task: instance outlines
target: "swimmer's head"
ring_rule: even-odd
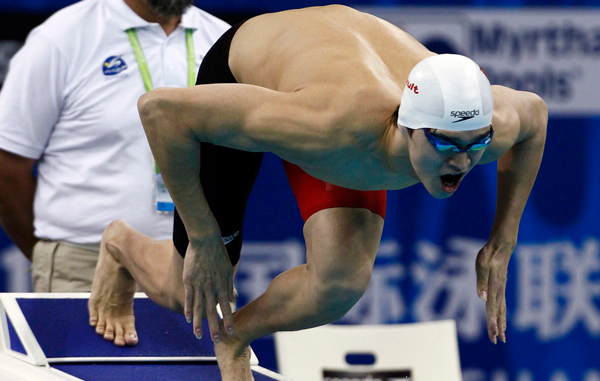
[[[493,127],[490,125],[479,129],[467,131],[452,131],[433,129],[424,129],[414,130],[407,142],[410,163],[417,177],[431,195],[437,198],[446,198],[451,196],[458,188],[461,182],[474,166],[478,164],[492,140],[494,133]]]
[[[469,131],[479,129],[491,125],[493,110],[493,101],[490,83],[478,65],[473,61],[465,56],[452,54],[443,54],[429,57],[419,62],[411,71],[405,85],[398,114],[398,124],[407,128],[416,129],[431,128],[450,131]]]
[[[398,124],[400,128],[405,127],[409,133],[409,155],[412,166],[416,174],[430,194],[437,198],[447,198],[455,192],[463,178],[481,159],[493,136],[492,120],[493,112],[493,101],[490,83],[477,64],[468,58],[458,55],[445,54],[429,57],[421,61],[412,69],[405,86],[398,114]]]

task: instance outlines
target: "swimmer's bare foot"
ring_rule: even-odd
[[[251,354],[249,346],[241,346],[233,337],[225,335],[221,335],[221,341],[214,346],[218,364],[221,372],[221,377],[223,381],[254,381],[250,366],[250,362]]]
[[[96,327],[96,333],[103,336],[106,340],[114,342],[116,346],[135,345],[139,342],[135,326],[135,319],[133,311],[133,301],[136,285],[131,275],[117,260],[119,253],[118,248],[114,245],[122,236],[127,234],[129,227],[125,222],[118,220],[111,223],[103,233],[98,263],[95,272],[90,299],[88,303],[89,319],[90,325]]]

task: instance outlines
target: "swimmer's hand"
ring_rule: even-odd
[[[194,333],[198,339],[202,337],[202,322],[204,314],[208,320],[211,337],[214,343],[218,343],[220,339],[220,333],[219,319],[216,306],[219,302],[223,316],[224,327],[229,335],[233,332],[232,310],[229,301],[234,301],[233,274],[233,269],[226,250],[219,237],[215,240],[205,240],[190,242],[184,259],[183,278],[185,297],[184,313],[188,322],[193,321]]]
[[[508,263],[515,247],[507,244],[494,245],[488,242],[479,252],[476,261],[477,285],[477,292],[479,297],[486,301],[487,329],[489,339],[492,343],[497,344],[497,337],[505,343],[506,339],[507,320],[506,319],[506,303],[505,294],[507,279]]]

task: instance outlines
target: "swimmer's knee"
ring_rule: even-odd
[[[128,228],[129,224],[125,221],[121,219],[116,219],[118,220],[113,220],[105,229],[104,233],[119,232]]]
[[[118,219],[111,222],[105,229],[102,235],[102,240],[107,243],[110,241],[113,245],[125,234],[130,226],[123,220]]]
[[[324,308],[337,313],[336,320],[344,316],[360,299],[364,294],[369,284],[372,272],[372,266],[359,266],[353,268],[331,269],[322,273],[316,277],[316,291],[318,303]]]
[[[350,256],[340,253],[335,255],[338,259],[325,265],[321,264],[315,271],[316,281],[322,285],[325,290],[330,290],[334,293],[336,290],[345,291],[353,295],[357,295],[362,296],[369,284],[373,267],[373,262],[369,253],[365,253],[361,255],[354,253]],[[351,260],[345,260],[345,258],[354,258]]]
[[[139,234],[139,232],[125,221],[120,219],[118,219],[111,222],[105,229],[102,236],[103,241],[110,241],[114,244],[120,242],[124,243],[131,238]]]
[[[319,280],[319,287],[323,295],[334,297],[339,300],[344,299],[354,300],[360,299],[365,292],[368,286],[372,272],[371,269],[358,269],[360,270],[350,272],[346,271],[341,274],[327,278],[323,278]]]
[[[110,253],[115,259],[119,261],[121,256],[123,252],[124,247],[130,234],[130,225],[123,220],[114,220],[106,227],[103,233],[102,238],[102,242]]]

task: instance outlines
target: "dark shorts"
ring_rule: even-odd
[[[247,202],[260,168],[263,154],[237,150],[201,142],[201,159],[200,181],[209,206],[219,225],[222,238],[233,266],[238,263],[241,251],[243,220]],[[357,191],[335,186],[314,178],[295,165],[284,161],[284,166],[291,186],[300,208],[302,217],[305,221],[313,214],[324,209],[336,207],[352,207],[369,209],[385,218],[386,198],[386,191]],[[229,49],[234,35],[242,23],[226,31],[207,53],[202,62],[197,79],[196,85],[216,83],[237,83],[228,65]],[[180,255],[185,256],[189,240],[183,223],[175,209],[173,238],[175,246]]]

